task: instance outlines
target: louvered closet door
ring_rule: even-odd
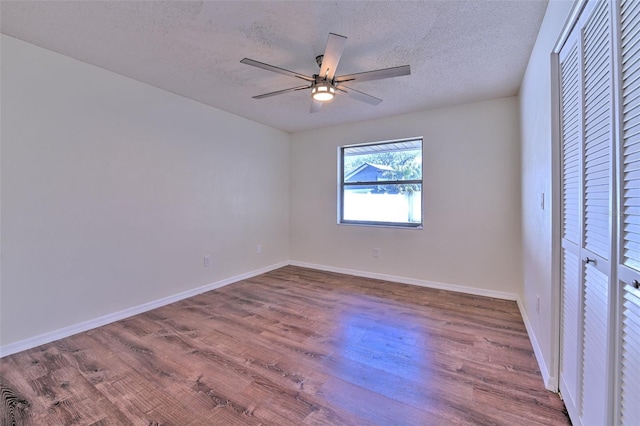
[[[611,2],[588,2],[571,35],[560,53],[561,103],[563,233],[562,246],[560,389],[572,421],[586,425],[609,425],[612,413],[609,396],[612,390],[610,382],[613,348],[609,342],[613,324],[611,320],[611,266],[613,217],[611,213],[613,205],[614,186],[613,175],[613,114]]]
[[[610,383],[613,348],[608,337],[613,335],[611,316],[612,287],[610,278],[612,274],[610,260],[612,241],[613,180],[613,94],[612,19],[611,15],[612,5],[608,0],[590,4],[593,10],[585,10],[588,17],[582,31],[584,136],[584,199],[584,237],[582,255],[584,271],[583,292],[583,344],[581,417],[583,425],[605,425],[610,423],[611,410],[609,398],[612,387]]]
[[[578,49],[578,38],[574,35],[566,44],[560,55],[561,93],[561,125],[562,221],[561,296],[562,300],[561,321],[560,389],[571,417],[579,417],[579,408],[581,383],[582,331],[581,323],[582,311],[581,301],[582,287],[580,251],[582,244],[581,206],[582,180],[582,120],[580,72]]]
[[[640,425],[640,289],[640,227],[640,2],[636,0],[627,0],[620,3],[619,16],[621,62],[621,80],[619,85],[621,98],[621,143],[620,210],[621,214],[620,235],[621,254],[618,275],[620,292],[618,310],[619,322],[618,380],[619,394],[617,400],[618,423],[626,425]]]

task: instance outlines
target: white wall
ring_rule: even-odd
[[[557,357],[556,338],[557,318],[555,307],[557,303],[557,290],[553,286],[552,229],[552,185],[551,62],[551,53],[571,9],[572,2],[552,0],[549,4],[523,80],[519,96],[521,117],[522,161],[523,261],[524,292],[523,297],[524,314],[529,318],[531,340],[538,344],[538,358],[548,389],[557,389]],[[545,194],[545,210],[541,209],[540,200],[542,192]],[[536,311],[536,296],[540,296],[540,311]]]
[[[1,184],[2,197],[1,341],[4,345],[281,262],[288,260],[289,134],[247,120],[2,35]],[[213,268],[203,268],[203,255],[213,255]],[[256,254],[256,244],[262,244],[263,254]]]
[[[356,270],[506,293],[518,293],[521,288],[521,232],[519,111],[517,98],[512,97],[292,134],[291,151],[291,231],[290,250],[292,261],[329,267]],[[337,225],[337,146],[403,138],[423,135],[424,226],[422,230],[398,229]],[[373,247],[381,249],[381,256],[374,259],[372,252]]]

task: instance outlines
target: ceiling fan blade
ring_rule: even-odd
[[[245,58],[240,61],[241,63],[249,65],[263,69],[298,78],[302,79],[306,81],[312,82],[314,81],[313,77],[308,76],[298,73],[281,68],[250,59],[249,58]]]
[[[252,97],[255,99],[261,99],[286,93],[301,90],[310,88],[310,86],[297,86],[299,87],[295,87],[281,90],[267,93],[255,96]]]
[[[331,33],[330,32],[323,56],[319,75],[321,78],[325,78],[330,81],[334,78],[337,66],[344,50],[347,39],[347,37]]]
[[[336,83],[350,82],[354,81],[360,82],[401,76],[410,75],[410,66],[408,65],[389,68],[359,73],[340,76],[335,78]]]
[[[337,90],[344,92],[350,97],[357,100],[367,103],[374,106],[379,104],[382,100],[367,94],[345,86],[341,84],[337,86]]]
[[[312,99],[312,103],[310,111],[310,113],[314,113],[320,111],[321,108],[323,103]]]

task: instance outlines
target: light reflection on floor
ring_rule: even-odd
[[[434,402],[428,397],[431,372],[431,353],[428,349],[428,336],[424,331],[424,324],[419,324],[416,319],[404,313],[395,312],[392,308],[379,306],[384,302],[376,298],[367,297],[372,304],[374,309],[363,310],[361,306],[354,310],[344,310],[336,320],[335,350],[328,361],[331,374],[346,382],[385,396],[390,399],[409,404],[419,409],[428,411],[428,407]],[[334,402],[353,412],[355,407],[361,417],[368,418],[377,423],[382,420],[376,417],[376,407],[362,406],[343,393],[339,398],[336,394]],[[387,414],[394,419],[392,424],[411,424],[416,421],[415,413],[409,413],[405,410]],[[364,299],[359,299],[360,305]]]

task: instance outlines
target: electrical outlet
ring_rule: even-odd
[[[377,258],[381,256],[381,252],[380,248],[373,248],[373,257]]]
[[[204,267],[210,267],[212,263],[212,259],[211,255],[205,255],[203,259],[203,263]]]
[[[256,253],[259,254],[263,253],[262,252],[262,245],[257,245],[256,249]]]
[[[536,297],[536,311],[539,315],[540,311],[540,297],[538,294]]]

